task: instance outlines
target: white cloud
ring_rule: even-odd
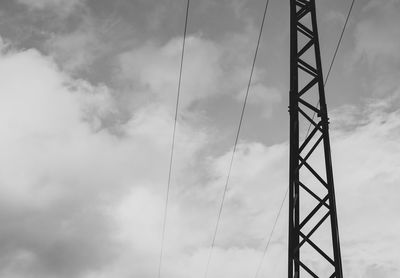
[[[124,54],[120,56],[121,67],[123,76],[129,79],[133,79],[134,85],[142,90],[154,95],[163,102],[168,102],[173,99],[177,91],[181,52],[182,50],[182,39],[173,39],[166,44],[160,47],[153,44],[148,44],[143,47]],[[222,71],[220,63],[221,53],[219,46],[211,41],[195,37],[188,37],[186,43],[185,58],[183,68],[182,85],[181,106],[185,108],[197,100],[206,98],[212,95],[220,93],[218,84],[219,80],[222,76]]]
[[[67,0],[69,1],[61,0],[15,0],[18,2],[25,5],[34,10],[40,10],[51,9],[57,12],[62,15],[67,15],[69,14],[75,9],[83,4],[85,0]]]
[[[397,199],[398,189],[396,185],[400,179],[398,172],[399,165],[398,150],[400,146],[397,141],[400,130],[399,111],[389,113],[375,109],[373,117],[350,130],[336,126],[332,133],[332,145],[342,247],[345,274],[350,277],[361,278],[373,273],[391,276],[399,275],[400,267],[395,255],[398,242],[397,232],[400,228],[396,222],[398,207]],[[244,143],[239,146],[235,161],[209,274],[221,277],[240,277],[254,273],[262,253],[264,241],[270,230],[287,185],[287,144],[282,144],[268,147],[253,143]],[[167,240],[163,275],[167,277],[199,277],[203,275],[209,246],[229,162],[230,152],[218,157],[210,158],[207,172],[210,179],[199,188],[189,186],[185,193],[176,193],[171,204],[167,232]],[[136,265],[131,265],[121,260],[119,265],[111,269],[123,269],[132,275],[139,273],[144,277],[154,276],[154,266],[151,262],[157,261],[157,246],[159,242],[160,214],[163,198],[155,191],[141,190],[131,192],[122,204],[117,215],[126,216],[120,219],[121,230],[131,244],[133,250],[141,250],[128,255],[143,263]],[[262,275],[284,275],[286,266],[286,224],[287,211],[285,207],[262,269]],[[146,217],[145,211],[150,213],[151,217]],[[195,198],[196,202],[187,202]],[[372,250],[367,253],[361,250]]]
[[[125,31],[120,20],[113,15],[109,16],[106,20],[100,20],[90,13],[86,13],[82,18],[82,21],[76,29],[68,33],[63,33],[53,34],[45,44],[45,49],[51,54],[62,69],[76,74],[76,73],[84,70],[88,71],[91,70],[91,65],[98,59],[105,56],[111,52],[113,47],[117,48],[117,43]]]
[[[181,39],[174,39],[163,45],[149,44],[120,56],[123,74],[132,81],[134,89],[145,92],[150,102],[135,110],[127,121],[107,129],[102,122],[119,114],[110,88],[70,78],[47,57],[34,50],[3,52],[0,57],[0,134],[0,204],[2,213],[0,217],[0,277],[68,277],[73,278],[152,277],[156,275],[173,118],[171,99],[175,96],[179,66]],[[351,278],[374,276],[381,277],[398,275],[400,264],[396,259],[399,242],[397,217],[400,149],[397,138],[400,132],[399,111],[386,112],[387,105],[368,107],[373,116],[352,107],[343,107],[333,119],[341,119],[333,128],[332,147],[345,273]],[[254,274],[261,253],[287,185],[287,142],[270,146],[254,142],[242,142],[238,147],[210,271],[216,277],[241,277]],[[225,154],[210,156],[207,147],[211,138],[206,130],[199,130],[179,119],[167,228],[163,277],[202,277],[231,154],[229,149]],[[249,70],[243,66],[246,55],[236,57],[232,48],[199,37],[190,37],[188,41],[182,87],[182,107],[186,108],[197,101],[221,94],[229,94],[235,98],[245,88]],[[281,277],[286,273],[286,213],[285,208],[261,271],[264,276]],[[277,90],[259,83],[261,75],[256,75],[250,104],[261,105],[270,111],[269,105],[281,100]],[[356,120],[354,125],[341,124]]]
[[[219,96],[230,97],[241,103],[245,92],[250,72],[250,65],[247,60],[252,55],[249,51],[249,39],[248,34],[237,34],[226,40],[216,42],[197,36],[191,36],[187,38],[183,68],[180,104],[181,112],[189,108],[198,101],[211,99]],[[182,39],[175,38],[160,46],[153,43],[148,43],[141,47],[120,55],[119,59],[121,70],[120,74],[133,85],[136,91],[147,95],[147,99],[164,103],[168,103],[167,107],[173,107],[177,91],[182,44]],[[276,103],[281,102],[281,93],[274,87],[269,87],[261,82],[265,75],[265,70],[257,68],[253,76],[253,83],[249,98],[249,104],[260,107],[263,116],[269,117]]]
[[[342,131],[337,128],[333,134],[333,157],[337,196],[342,245],[342,250],[345,269],[345,274],[350,277],[367,277],[373,268],[382,275],[389,272],[391,277],[398,275],[400,271],[400,265],[394,254],[396,250],[392,247],[399,244],[397,234],[400,227],[397,223],[395,211],[399,208],[394,196],[398,195],[398,190],[395,185],[400,179],[397,169],[399,168],[399,145],[396,138],[400,131],[399,110],[389,113],[377,108],[373,110],[367,109],[367,114],[362,118],[367,120],[351,130]],[[370,277],[387,277],[378,275]],[[359,116],[358,110],[355,115]]]
[[[375,1],[370,1],[363,10],[363,19],[357,24],[355,32],[356,42],[356,52],[358,58],[365,57],[372,66],[379,66],[378,61],[384,59],[386,64],[395,58],[397,62],[400,57],[398,50],[400,46],[400,31],[397,27],[400,23],[399,19],[396,15],[400,9],[400,5],[398,1],[394,0],[383,3]],[[377,6],[376,3],[380,3]]]
[[[84,68],[88,67],[94,60],[96,54],[100,49],[100,42],[93,32],[89,31],[83,31],[79,30],[70,34],[59,36],[53,38],[48,41],[48,46],[50,50],[57,59],[62,67],[70,71],[75,71]]]
[[[270,89],[261,83],[256,83],[251,86],[249,92],[248,100],[248,104],[258,107],[262,108],[262,116],[266,118],[272,117],[271,116],[274,108],[278,103],[282,101],[282,95],[280,91],[276,88],[271,87]],[[240,102],[242,102],[246,93],[246,89],[236,96],[236,99]]]
[[[325,15],[323,19],[324,20],[325,20],[332,23],[336,24],[340,26],[344,26],[342,25],[344,24],[346,19],[346,15],[345,14],[338,11],[332,10]]]
[[[399,22],[398,18],[391,16],[392,13],[396,13],[396,9],[390,10],[386,10],[380,11],[380,15],[373,19],[365,20],[358,24],[356,32],[357,44],[357,48],[360,55],[365,55],[371,63],[380,56],[386,56],[400,58],[398,51],[400,44],[399,36],[400,32],[398,28]]]
[[[108,260],[111,264],[119,243],[114,237],[113,221],[108,214],[109,208],[130,188],[141,187],[148,184],[160,191],[164,188],[171,136],[172,116],[161,107],[148,107],[136,112],[131,120],[119,127],[121,135],[112,134],[100,124],[102,120],[113,115],[115,108],[109,90],[104,86],[95,87],[84,81],[72,79],[60,71],[54,63],[34,50],[4,52],[0,57],[0,72],[5,80],[1,83],[0,125],[3,135],[0,140],[1,158],[0,187],[2,208],[5,213],[1,218],[3,224],[0,230],[0,236],[7,246],[2,253],[1,276],[20,275],[26,277],[30,273],[31,277],[81,277],[82,272],[99,270]],[[188,161],[203,143],[204,137],[201,131],[195,131],[179,123],[176,156],[175,171],[183,173]]]
[[[354,60],[360,63],[363,68],[361,72],[371,75],[366,81],[365,87],[370,87],[375,94],[384,95],[392,94],[397,89],[400,76],[398,72],[398,68],[400,63],[400,57],[398,49],[400,48],[400,32],[398,27],[400,23],[399,19],[397,15],[400,10],[400,3],[396,0],[390,0],[383,3],[379,1],[371,1],[366,4],[362,10],[361,19],[357,24],[354,32],[355,40]]]

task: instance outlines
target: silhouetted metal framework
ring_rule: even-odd
[[[290,46],[290,158],[289,181],[289,234],[288,257],[288,278],[311,277],[343,278],[340,249],[336,207],[328,126],[329,122],[326,104],[316,16],[315,0],[290,0],[291,9],[290,22],[291,41]],[[306,132],[310,123],[312,128],[310,133]],[[314,112],[317,116],[315,120],[311,117]]]

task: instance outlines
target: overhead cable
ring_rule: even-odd
[[[275,218],[273,226],[267,241],[267,243],[264,249],[262,257],[259,262],[257,269],[257,270],[254,277],[257,278],[261,269],[263,261],[268,249],[274,232],[279,218],[288,193],[288,187],[287,189],[284,196],[277,214]]]
[[[213,235],[212,241],[208,257],[205,274],[204,278],[207,278],[208,274],[209,267],[212,255],[213,250],[215,245],[216,236],[218,232],[220,222],[226,195],[229,183],[233,162],[237,147],[239,137],[244,116],[245,110],[250,89],[258,52],[263,30],[269,3],[269,0],[267,0],[265,6],[264,12],[260,29],[257,42],[252,65],[245,95],[238,126],[232,153],[230,161],[228,173],[227,175],[220,207],[219,208],[217,220]]]
[[[185,21],[184,26],[184,32],[182,44],[182,48],[180,62],[179,78],[178,81],[177,94],[175,108],[174,126],[173,127],[172,141],[170,154],[169,169],[168,176],[167,189],[165,203],[163,220],[162,233],[160,252],[159,260],[158,273],[158,278],[162,277],[161,276],[162,264],[163,258],[165,237],[167,218],[168,212],[169,196],[170,192],[171,178],[173,164],[173,160],[175,144],[176,130],[178,113],[179,103],[181,88],[181,84],[183,68],[184,55],[187,30],[188,17],[190,0],[187,0]]]
[[[325,87],[329,79],[330,74],[337,55],[339,49],[349,20],[355,1],[356,0],[352,0],[345,22],[341,32],[340,37],[336,46],[335,51],[328,70],[326,77],[325,76],[324,87]],[[310,131],[311,125],[311,121],[310,123],[305,137],[306,139]],[[312,118],[313,121],[314,119],[316,114],[314,110],[314,112]],[[319,107],[319,100],[317,106]]]

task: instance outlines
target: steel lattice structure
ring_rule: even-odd
[[[291,9],[290,22],[291,41],[290,46],[290,158],[289,181],[289,234],[288,257],[288,277],[330,277],[343,278],[342,269],[335,197],[328,126],[329,122],[327,112],[316,16],[315,0],[290,0]],[[300,136],[305,138],[300,140]]]

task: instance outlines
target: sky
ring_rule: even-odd
[[[186,4],[185,0],[2,0],[0,7],[0,278],[148,278],[157,277],[169,163]],[[398,213],[400,209],[400,82],[400,0],[357,0],[326,88],[330,128],[332,154],[344,275],[353,278],[400,277],[400,223]],[[190,6],[166,229],[162,274],[163,278],[203,278],[226,177],[265,2],[261,0],[195,0]],[[288,185],[289,1],[271,0],[269,8],[220,224],[207,277],[254,277],[274,221]],[[347,0],[316,0],[323,68],[326,73],[351,3]],[[258,277],[287,277],[287,203],[285,203]]]

